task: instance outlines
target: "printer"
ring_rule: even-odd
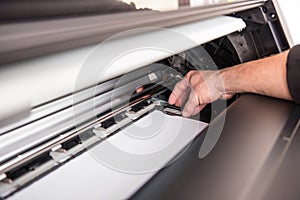
[[[167,101],[174,86],[190,70],[214,70],[261,58],[287,50],[294,44],[277,1],[265,0],[219,0],[215,1],[171,0],[161,1],[123,0],[88,0],[84,1],[58,0],[21,0],[0,1],[0,89],[1,93],[0,116],[0,199],[158,199],[299,199],[300,195],[297,186],[300,182],[298,169],[300,148],[299,107],[291,102],[250,94],[238,94],[229,100],[219,100],[206,107],[196,116],[184,119],[181,115],[181,108],[169,105]]]

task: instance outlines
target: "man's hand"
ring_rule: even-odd
[[[212,102],[220,98],[224,98],[227,99],[232,97],[232,94],[226,94],[223,85],[220,75],[219,71],[190,71],[185,77],[185,78],[176,84],[169,98],[169,104],[178,106],[182,106],[186,101],[182,114],[186,117],[199,113],[207,104]]]
[[[186,103],[182,112],[183,116],[188,117],[199,112],[204,108],[206,104],[210,103],[220,98],[227,99],[232,97],[234,93],[248,92],[260,94],[283,99],[292,100],[291,94],[290,94],[287,82],[287,69],[286,65],[289,50],[276,55],[262,59],[240,64],[235,66],[216,71],[191,71],[186,75],[184,79],[177,83],[172,93],[169,98],[169,104],[174,104],[177,106],[183,106],[186,101]]]

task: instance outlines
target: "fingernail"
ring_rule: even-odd
[[[175,99],[173,95],[171,94],[169,98],[168,103],[172,105],[175,103]]]

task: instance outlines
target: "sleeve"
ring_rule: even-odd
[[[287,77],[287,82],[289,91],[291,95],[291,96],[296,103],[300,104],[300,45],[295,45],[290,51],[287,58],[287,64],[286,62],[287,69],[287,73],[286,71]]]

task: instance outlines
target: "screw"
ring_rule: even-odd
[[[270,16],[273,20],[276,16],[276,14],[275,13],[271,13]]]

